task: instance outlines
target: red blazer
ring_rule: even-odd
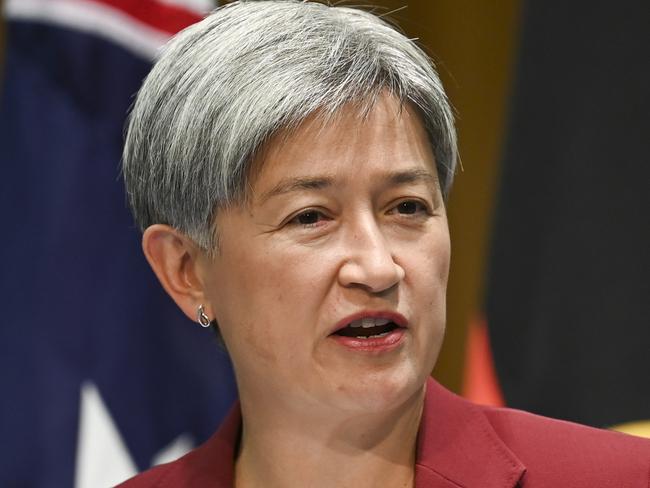
[[[431,379],[428,384],[418,439],[415,478],[415,488],[650,488],[650,440],[546,418],[516,410],[478,406],[456,396]],[[233,484],[234,451],[239,435],[241,420],[239,408],[235,407],[217,432],[205,443],[176,461],[156,467],[127,481],[119,486],[127,488],[153,487],[162,488],[231,488]]]

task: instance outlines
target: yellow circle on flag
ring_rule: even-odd
[[[620,424],[610,427],[610,429],[621,432],[642,437],[650,438],[650,420],[646,420],[644,421],[637,421]]]

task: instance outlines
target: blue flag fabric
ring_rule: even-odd
[[[140,236],[127,209],[119,168],[123,127],[127,108],[151,64],[124,48],[90,33],[46,23],[10,19],[7,24],[6,51],[0,110],[0,210],[2,222],[0,292],[4,312],[0,328],[0,386],[3,398],[0,404],[0,487],[74,487],[79,434],[81,386],[90,382],[96,386],[138,470],[148,468],[158,452],[183,434],[199,444],[213,432],[237,394],[230,364],[211,333],[186,319],[162,290],[141,254]]]

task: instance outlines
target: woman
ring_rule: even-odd
[[[650,452],[648,442],[516,412],[472,406],[429,380],[444,336],[446,287],[450,249],[444,202],[450,188],[456,161],[456,139],[450,107],[431,62],[414,44],[377,17],[358,10],[294,1],[231,3],[175,37],[143,85],[131,114],[124,154],[124,174],[134,216],[144,231],[143,250],[162,285],[187,316],[218,330],[234,364],[240,402],[212,439],[180,460],[135,477],[124,486],[313,487],[474,487],[647,486]]]

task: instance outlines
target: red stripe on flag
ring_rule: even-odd
[[[505,406],[504,400],[494,365],[486,321],[482,318],[477,318],[471,323],[468,331],[463,388],[463,396],[476,403],[495,406]]]
[[[160,3],[154,0],[85,0],[106,5],[123,12],[137,20],[150,26],[158,30],[173,34],[178,32],[188,26],[201,20],[204,18],[195,12],[173,5]]]

